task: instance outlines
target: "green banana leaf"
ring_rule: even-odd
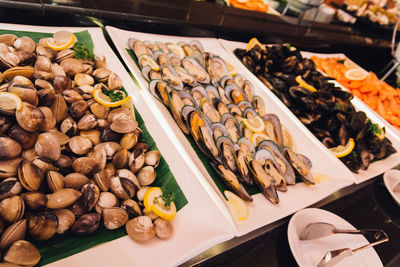
[[[127,235],[124,227],[114,230],[109,230],[105,228],[101,221],[98,229],[92,235],[78,235],[68,232],[61,235],[56,235],[49,240],[41,242],[34,240],[28,235],[26,239],[34,244],[39,250],[41,254],[41,260],[38,265],[45,265],[101,244]],[[171,172],[167,163],[162,156],[159,164],[156,169],[157,179],[152,185],[162,187],[168,190],[174,194],[174,201],[178,211],[185,206],[188,202],[184,194],[180,188]],[[149,144],[149,150],[156,150],[157,146],[147,129],[143,120],[136,109],[135,114],[138,125],[143,132],[140,141]],[[20,31],[0,30],[0,34],[12,33],[19,37],[24,36],[29,36],[37,43],[40,38],[51,37],[53,33],[43,33]],[[93,43],[88,30],[74,33],[79,42],[83,43],[91,51],[93,51]]]
[[[186,137],[195,152],[210,176],[222,194],[225,190],[231,190],[219,177],[218,175],[212,166],[211,167],[210,161],[200,150],[195,142],[193,138],[189,133]],[[260,189],[256,186],[252,186],[244,185],[247,191],[250,195],[254,195],[260,193]],[[140,65],[139,65],[137,57],[131,49],[126,49],[127,52],[133,60],[140,70]]]

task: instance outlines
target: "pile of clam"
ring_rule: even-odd
[[[89,234],[95,231],[101,222],[109,229],[115,229],[127,224],[127,231],[133,239],[141,241],[147,240],[156,235],[162,238],[168,238],[172,231],[172,226],[152,213],[144,211],[142,203],[145,190],[156,178],[155,169],[160,161],[160,153],[155,150],[150,151],[146,143],[140,142],[141,130],[138,126],[131,108],[119,108],[111,109],[98,103],[93,99],[92,92],[97,87],[107,90],[121,90],[122,83],[118,75],[107,69],[104,56],[96,55],[94,61],[74,58],[73,50],[68,49],[57,52],[45,46],[42,39],[38,44],[28,37],[19,38],[10,34],[0,36],[0,64],[2,69],[0,91],[6,91],[18,95],[22,101],[22,108],[18,110],[4,107],[9,105],[0,105],[0,176],[2,180],[0,184],[0,248],[5,253],[3,258],[5,262],[23,265],[35,265],[40,259],[40,253],[33,245],[23,239],[28,235],[34,239],[42,241],[49,239],[56,234],[62,234],[67,231],[79,234]]]
[[[177,44],[169,43],[142,41],[130,37],[128,44],[135,54],[143,76],[149,83],[149,88],[152,94],[168,108],[178,125],[185,134],[191,134],[200,151],[209,158],[211,164],[223,182],[244,200],[253,201],[251,197],[244,186],[256,184],[269,201],[275,204],[279,202],[277,191],[287,191],[287,185],[296,184],[296,176],[308,183],[314,183],[310,170],[312,166],[311,161],[305,156],[294,152],[294,146],[290,147],[289,134],[285,134],[279,119],[275,114],[267,113],[262,98],[254,94],[253,86],[245,77],[239,74],[231,75],[224,60],[216,55],[206,52],[199,41],[194,40],[189,43],[181,42]],[[257,129],[248,126],[245,122],[255,122]]]

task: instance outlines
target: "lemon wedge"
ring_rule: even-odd
[[[58,51],[66,49],[72,47],[72,46],[77,40],[77,39],[74,34],[66,31],[60,31],[63,33],[59,34],[58,35],[59,31],[53,35],[53,38],[49,38],[49,39],[45,41],[46,46],[56,51]],[[68,34],[69,33],[69,36],[67,36]]]
[[[350,138],[345,146],[340,145],[336,147],[330,148],[329,149],[336,157],[341,158],[346,156],[350,154],[354,148],[355,144],[354,139],[352,138]]]
[[[108,96],[103,93],[101,89],[95,89],[93,92],[93,96],[96,101],[101,104],[108,107],[117,107],[122,105],[130,100],[131,98],[132,97],[128,96],[121,100],[115,102],[111,101],[111,100]]]
[[[348,80],[361,80],[365,79],[368,75],[368,73],[363,70],[359,68],[353,68],[346,71],[345,76]]]
[[[6,112],[9,111],[7,112],[13,113],[22,109],[22,101],[19,96],[18,96],[15,94],[7,92],[0,92],[0,109]]]
[[[309,84],[305,81],[303,79],[301,76],[302,75],[298,75],[295,80],[296,80],[296,81],[299,85],[300,86],[312,92],[316,92],[317,90],[316,88]]]
[[[173,53],[180,57],[180,59],[183,59],[186,55],[183,49],[179,45],[173,44],[167,44],[167,46],[171,51]]]
[[[260,133],[264,131],[265,127],[265,125],[262,119],[258,116],[256,117],[247,119],[245,118],[244,117],[243,122],[247,128],[256,133]]]
[[[379,140],[383,140],[385,137],[385,131],[382,127],[381,130],[381,132],[376,134],[376,135]]]
[[[236,219],[240,221],[244,220],[248,217],[248,213],[249,213],[247,204],[238,196],[230,191],[225,190],[224,193],[227,199],[227,202],[230,209],[234,215]]]
[[[169,206],[165,206],[165,202],[162,198],[163,193],[161,188],[159,187],[153,187],[149,189],[146,192],[144,196],[143,203],[145,207],[146,210],[154,212],[155,214],[164,219],[170,221],[175,217],[176,213],[176,207],[174,202],[172,201]]]
[[[258,41],[257,38],[253,37],[248,43],[246,48],[246,52],[250,51],[252,49],[257,45],[261,47],[262,49],[266,49],[265,46]]]
[[[253,144],[255,147],[261,142],[264,140],[271,140],[271,138],[269,138],[266,134],[262,133],[254,133],[251,138],[251,140]]]
[[[236,75],[238,72],[238,71],[235,66],[230,63],[227,61],[225,61],[227,68],[229,72],[232,76]]]

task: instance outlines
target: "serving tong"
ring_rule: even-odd
[[[301,240],[311,240],[320,238],[328,236],[335,234],[362,234],[369,240],[373,240],[373,242],[355,249],[345,248],[329,251],[326,253],[317,266],[320,267],[328,267],[334,265],[343,259],[348,257],[356,253],[374,246],[388,241],[389,239],[387,235],[384,231],[377,229],[367,229],[353,230],[337,229],[334,225],[327,223],[323,222],[309,223],[304,230],[300,233],[299,238]]]

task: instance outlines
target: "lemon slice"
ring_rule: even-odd
[[[71,33],[71,34],[68,40],[67,41],[62,43],[56,42],[55,38],[49,38],[49,39],[45,41],[46,46],[47,46],[56,51],[58,51],[66,49],[72,47],[72,45],[77,41],[76,36]]]
[[[162,193],[162,191],[160,187],[152,187],[148,189],[144,195],[143,202],[144,206],[146,210],[151,211],[154,204],[154,200],[157,198],[161,197]]]
[[[354,62],[349,59],[345,59],[344,64],[345,67],[349,69],[358,68],[358,65],[354,63]]]
[[[291,150],[295,151],[295,141],[288,129],[283,125],[281,125],[283,140],[283,144],[288,147],[292,149]]]
[[[132,118],[136,119],[135,113],[135,109],[133,101],[131,97],[129,97],[129,98],[125,103],[121,104],[121,105],[122,108],[126,108],[131,112]]]
[[[361,80],[365,79],[368,75],[368,73],[363,70],[359,68],[355,68],[351,69],[350,68],[347,72],[346,70],[345,77],[349,80]]]
[[[345,146],[340,145],[336,147],[330,148],[329,149],[336,157],[341,158],[346,156],[350,154],[353,149],[354,149],[355,143],[353,138],[350,138]]]
[[[247,119],[245,118],[244,117],[243,122],[247,128],[256,133],[261,133],[264,131],[265,127],[265,125],[262,119],[258,116],[256,117]]]
[[[251,138],[251,140],[253,144],[255,147],[261,142],[264,140],[271,140],[271,138],[269,138],[266,134],[262,133],[254,133]]]
[[[57,43],[65,43],[69,42],[73,34],[69,31],[63,30],[59,31],[58,31],[53,34],[53,40]]]
[[[320,184],[322,182],[327,181],[331,179],[331,177],[325,174],[320,173],[312,172],[312,176],[314,181],[314,184],[305,184],[310,187],[311,187],[317,184]]]
[[[11,113],[15,112],[13,111],[18,111],[22,109],[22,101],[19,96],[18,96],[15,94],[7,92],[0,92],[0,109],[4,111],[8,111]]]
[[[149,189],[145,193],[143,201],[146,210],[154,212],[155,214],[164,219],[170,221],[175,217],[176,213],[176,207],[174,202],[172,201],[170,205],[171,206],[165,206],[165,202],[164,201],[161,197],[163,193],[161,188],[159,187],[153,187]]]
[[[173,53],[180,57],[182,60],[186,55],[183,49],[179,46],[175,44],[167,44],[167,46],[171,51]]]
[[[248,43],[246,48],[246,52],[250,51],[252,49],[257,45],[261,47],[262,49],[266,49],[265,46],[260,43],[257,39],[258,38],[253,37]]]
[[[234,215],[236,219],[240,221],[244,220],[248,217],[248,213],[249,213],[247,204],[238,196],[230,191],[225,190],[224,193],[227,199],[227,202],[230,209]]]
[[[230,63],[227,61],[225,61],[227,68],[229,72],[232,76],[236,75],[238,72],[238,71],[235,66]]]
[[[316,92],[317,91],[316,88],[309,84],[305,81],[303,79],[300,74],[296,77],[296,81],[299,85],[300,86],[307,89],[308,90],[312,92]]]
[[[164,202],[162,199],[158,199],[160,200],[154,205],[153,204],[152,210],[155,214],[164,219],[168,221],[172,221],[176,214],[176,207],[174,202],[172,202],[171,201],[170,206],[165,206]]]
[[[111,100],[108,96],[103,93],[101,89],[95,89],[93,92],[93,96],[96,101],[101,104],[108,107],[117,107],[122,105],[130,100],[131,98],[132,97],[128,96],[121,100],[115,102],[111,101]]]

